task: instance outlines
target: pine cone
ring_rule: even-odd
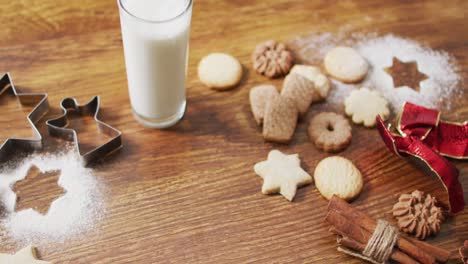
[[[404,232],[415,235],[419,239],[423,240],[429,236],[437,234],[440,230],[440,226],[445,219],[444,212],[441,207],[439,207],[436,198],[428,194],[426,195],[422,192],[417,190],[409,194],[404,194],[399,197],[399,201],[393,206],[393,216],[397,219],[399,228]]]
[[[288,74],[293,65],[294,60],[291,52],[287,49],[285,45],[277,42],[273,40],[269,40],[256,46],[256,48],[252,55],[253,66],[256,71],[260,74],[264,75],[270,78],[274,78],[282,76]]]

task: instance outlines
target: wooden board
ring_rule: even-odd
[[[94,168],[97,176],[106,188],[105,215],[85,237],[38,249],[42,258],[57,263],[322,263],[360,263],[356,260],[336,252],[335,237],[327,231],[328,225],[323,222],[327,204],[313,185],[300,189],[294,202],[290,203],[279,195],[265,196],[260,193],[261,179],[253,173],[252,164],[264,159],[271,149],[276,148],[288,153],[299,153],[305,168],[311,173],[318,162],[329,154],[318,151],[307,139],[305,122],[300,123],[291,145],[281,145],[264,142],[249,110],[248,93],[250,87],[268,81],[251,70],[250,54],[257,43],[268,39],[289,40],[295,36],[315,32],[338,32],[344,28],[349,31],[391,33],[421,41],[434,48],[446,50],[457,59],[464,82],[468,82],[468,63],[467,50],[468,36],[467,1],[317,1],[281,0],[269,1],[225,0],[197,0],[194,5],[191,35],[188,87],[188,109],[184,120],[171,129],[160,131],[142,127],[132,118],[128,97],[117,4],[114,0],[42,1],[0,1],[0,72],[9,71],[20,91],[48,92],[52,109],[47,117],[55,116],[59,111],[59,102],[65,96],[75,96],[81,102],[86,102],[94,95],[102,96],[103,120],[123,131],[124,148],[110,159]],[[341,155],[353,160],[365,175],[365,189],[353,204],[377,218],[389,215],[397,194],[420,189],[447,200],[439,180],[426,175],[411,164],[390,154],[384,146],[376,130],[353,126],[353,143]],[[228,52],[238,57],[246,69],[246,79],[240,87],[228,92],[215,92],[204,87],[196,78],[196,65],[202,56],[215,51]],[[456,250],[468,236],[468,210],[444,223],[440,235],[427,241],[449,250],[456,260]],[[454,111],[443,115],[447,119],[468,120],[468,87],[460,85],[462,96],[453,102]],[[468,200],[468,163],[452,161],[460,171],[460,178]],[[25,245],[5,241],[6,237],[0,237],[0,252],[12,252]],[[49,150],[62,146],[62,142],[47,137],[45,141]],[[319,105],[311,108],[308,117],[324,109]],[[94,136],[85,132],[82,137],[85,141]],[[42,123],[41,130],[47,134]]]

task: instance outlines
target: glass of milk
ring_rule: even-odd
[[[187,72],[189,37],[192,8],[192,0],[118,0],[123,43],[130,100],[134,116],[143,125],[154,128],[164,128],[174,125],[183,117],[186,106],[186,90],[185,85]]]

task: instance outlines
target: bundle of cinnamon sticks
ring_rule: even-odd
[[[339,197],[333,196],[328,205],[328,212],[325,220],[332,225],[331,231],[339,236],[338,241],[340,245],[360,253],[364,250],[377,225],[377,221],[355,208]],[[431,263],[446,262],[449,257],[449,252],[440,248],[418,240],[412,239],[407,237],[399,236],[396,242],[392,253],[389,258],[400,263]]]

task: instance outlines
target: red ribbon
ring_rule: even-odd
[[[468,122],[460,123],[447,122],[440,120],[440,113],[438,110],[430,109],[407,102],[403,107],[403,109],[398,118],[398,123],[396,128],[401,135],[393,134],[388,130],[380,116],[376,117],[378,130],[387,147],[394,153],[399,156],[406,157],[411,156],[423,161],[434,174],[436,174],[443,183],[448,193],[451,211],[453,214],[462,211],[464,206],[463,188],[458,180],[459,170],[442,156],[458,159],[468,159]]]

